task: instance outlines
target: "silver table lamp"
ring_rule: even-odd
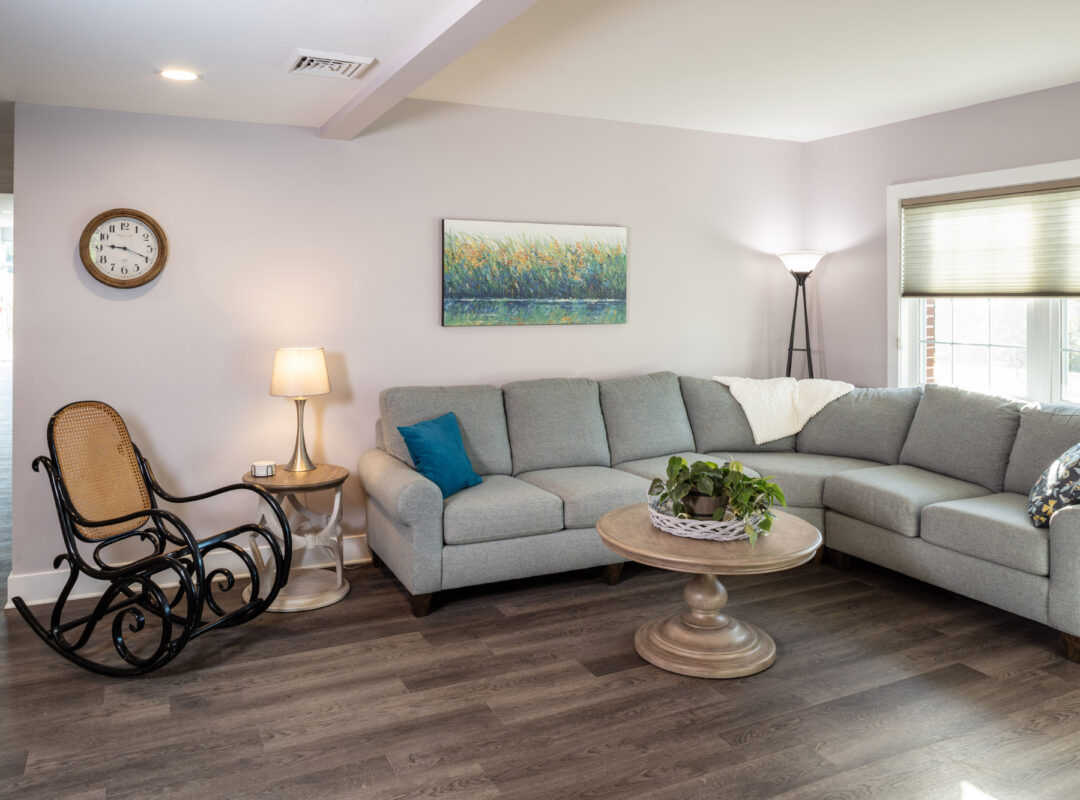
[[[297,414],[297,431],[294,452],[285,470],[297,472],[312,470],[316,467],[307,454],[304,433],[304,418],[306,399],[311,396],[326,394],[331,391],[326,366],[323,348],[319,347],[277,348],[275,355],[270,392],[272,396],[290,397],[295,401]]]

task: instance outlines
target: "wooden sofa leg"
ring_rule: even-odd
[[[380,557],[372,550],[371,553],[371,565],[377,569],[381,569],[384,565],[384,563]]]
[[[1080,636],[1062,633],[1065,647],[1065,655],[1068,660],[1075,662],[1080,663]]]
[[[844,571],[852,569],[852,557],[848,554],[840,552],[830,548],[825,548],[824,560],[839,570]]]
[[[816,565],[822,565],[825,560],[825,553],[826,549],[824,545],[820,546],[812,559],[812,563]]]
[[[429,614],[431,610],[434,593],[415,595],[407,592],[411,611],[414,617],[423,617]]]
[[[606,584],[611,585],[615,585],[620,581],[623,570],[623,563],[607,564],[603,569],[603,579]]]

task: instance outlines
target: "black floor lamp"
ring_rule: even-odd
[[[806,352],[809,379],[814,377],[810,341],[805,284],[811,273],[826,253],[822,251],[797,251],[777,254],[796,281],[796,287],[787,357],[786,376],[791,377],[793,351]],[[794,342],[800,291],[803,299],[804,333],[804,348],[794,348]]]

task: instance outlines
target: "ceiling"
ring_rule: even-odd
[[[142,0],[3,0],[0,4],[0,100],[318,127],[356,103],[370,86],[398,79],[367,117],[374,117],[405,95],[418,98],[805,141],[1059,85],[1080,81],[1080,3],[1075,0],[579,0],[191,0],[165,3]],[[297,46],[378,58],[361,79],[350,81],[287,74],[286,69]],[[443,36],[441,50],[418,69],[426,42],[481,7],[488,27],[474,23],[472,36]],[[190,84],[167,82],[155,73],[164,67],[187,67],[204,77]]]

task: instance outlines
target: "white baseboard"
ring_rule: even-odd
[[[30,606],[54,602],[62,590],[69,573],[65,564],[60,569],[31,573],[10,573],[8,580],[8,595],[5,608],[14,608],[11,598],[19,595]],[[343,538],[343,554],[346,565],[354,565],[370,562],[371,556],[366,540],[366,533],[346,534]],[[306,550],[294,551],[294,568],[321,568],[333,566],[332,562],[325,560],[325,554],[320,550]],[[73,588],[70,599],[78,599],[99,596],[107,585],[105,582],[92,579],[81,575]],[[234,564],[240,563],[236,559],[223,551],[212,551],[206,560],[207,570],[226,564],[232,559]],[[269,549],[264,547],[264,559],[270,559]],[[177,585],[175,581],[162,586]]]

